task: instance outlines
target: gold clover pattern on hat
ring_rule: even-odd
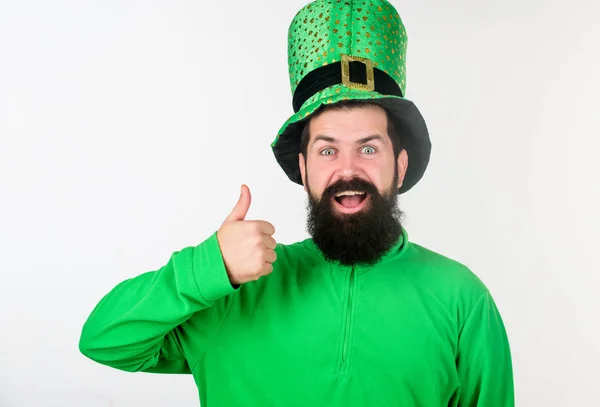
[[[271,146],[278,162],[292,181],[302,184],[297,161],[300,145],[300,136],[304,121],[322,105],[333,104],[343,100],[369,100],[384,107],[402,129],[409,158],[409,169],[400,193],[410,189],[422,176],[428,163],[431,147],[425,122],[415,105],[405,98],[406,76],[407,33],[397,10],[386,0],[317,0],[305,6],[294,16],[288,30],[288,56],[289,78],[296,112],[283,124]],[[341,78],[333,83],[323,82],[324,76],[331,80],[334,70],[324,72],[325,68],[335,68],[341,77],[345,71],[357,69],[357,62],[350,66],[344,62],[348,58],[358,60],[366,66],[366,78],[375,73],[375,86],[370,88],[355,80],[344,83]]]
[[[407,46],[406,30],[397,11],[386,1],[356,1],[330,0],[311,3],[301,10],[294,18],[289,28],[288,39],[289,44],[288,57],[290,83],[293,94],[302,78],[311,71],[321,66],[340,61],[342,54],[365,57],[373,61],[373,65],[391,76],[400,86],[403,95],[405,94],[406,78],[406,64],[405,57]],[[310,104],[323,95],[315,95],[305,103]],[[332,91],[340,93],[342,89],[338,87]]]

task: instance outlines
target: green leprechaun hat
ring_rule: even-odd
[[[405,28],[395,8],[386,0],[317,0],[307,5],[296,14],[289,28],[288,66],[295,114],[283,125],[271,146],[278,162],[292,182],[302,185],[298,156],[301,151],[300,139],[304,123],[320,106],[339,102],[343,100],[360,100],[378,104],[386,110],[394,122],[408,155],[408,166],[404,181],[398,192],[404,193],[414,186],[422,177],[429,162],[431,147],[428,131],[424,119],[415,105],[405,98],[407,37]]]

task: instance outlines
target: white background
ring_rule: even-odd
[[[305,4],[305,0],[205,1],[1,1],[0,15],[0,407],[48,406],[118,407],[198,406],[197,392],[191,377],[125,373],[93,363],[78,353],[79,331],[98,300],[120,281],[164,265],[173,251],[199,243],[215,231],[236,203],[241,182],[249,185],[253,198],[247,219],[265,219],[276,225],[276,240],[287,244],[305,238],[305,192],[289,181],[274,159],[269,144],[292,111],[287,72],[287,28],[294,14]],[[407,97],[415,102],[427,120],[433,144],[431,163],[423,181],[399,200],[407,215],[407,229],[413,241],[467,264],[490,287],[504,318],[512,348],[518,406],[600,406],[600,315],[598,250],[600,150],[600,3],[593,0],[416,1],[396,0],[395,4],[406,26],[409,36]]]

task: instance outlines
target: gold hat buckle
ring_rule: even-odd
[[[373,91],[375,86],[374,85],[374,77],[373,62],[369,59],[361,57],[343,54],[341,55],[342,59],[341,61],[342,67],[342,82],[345,86],[350,88],[368,91]],[[365,65],[366,69],[367,84],[355,82],[350,81],[350,70],[349,63],[354,61],[363,63]]]

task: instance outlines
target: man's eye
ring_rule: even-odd
[[[333,149],[329,148],[327,149],[325,149],[321,151],[321,155],[329,155],[333,154]],[[330,154],[325,153],[327,152],[329,151],[332,153]]]
[[[375,150],[373,147],[367,146],[368,147],[364,147],[363,150],[364,151],[368,150],[369,149],[373,151],[371,152],[367,152],[367,154],[372,154],[376,151]]]

